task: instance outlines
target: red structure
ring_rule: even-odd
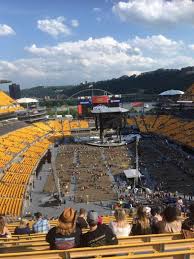
[[[92,102],[93,106],[100,105],[100,104],[104,105],[108,105],[110,99],[109,96],[105,95],[103,96],[93,96],[92,98]]]
[[[78,104],[77,109],[79,117],[90,117],[91,115],[91,110],[95,107],[99,105],[104,105],[108,107],[119,107],[120,105],[120,100],[121,96],[119,95],[103,95],[99,96],[86,96],[78,97]]]

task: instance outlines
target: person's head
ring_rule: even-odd
[[[2,232],[4,228],[6,223],[5,222],[4,217],[0,216],[0,232]]]
[[[59,221],[57,229],[58,232],[64,235],[67,235],[73,233],[75,231],[77,215],[77,211],[71,208],[65,208],[61,215],[59,217],[58,221]]]
[[[126,219],[126,214],[124,209],[119,209],[115,210],[115,211],[114,215],[116,219],[116,221],[125,221]]]
[[[21,219],[20,222],[20,227],[27,227],[29,224],[27,220],[25,219]]]
[[[87,220],[88,224],[90,227],[94,227],[98,225],[98,213],[95,211],[92,210],[88,212],[87,216]]]
[[[168,208],[167,206],[163,212],[163,217],[166,222],[170,222],[169,223],[174,221],[177,220],[178,216],[178,212],[176,207],[170,206],[168,206]]]
[[[150,217],[151,215],[151,208],[147,206],[143,208],[143,210],[146,214],[147,217]]]
[[[141,226],[142,229],[146,229],[150,227],[150,223],[148,215],[147,207],[139,206],[137,210],[137,214],[138,222]]]
[[[42,218],[42,213],[41,212],[37,212],[36,214],[35,212],[35,216],[37,220],[41,218]]]
[[[85,209],[84,208],[80,208],[79,215],[80,216],[81,216],[85,217],[86,215],[87,214]]]
[[[151,209],[151,214],[153,217],[157,215],[160,215],[161,213],[161,208],[159,207],[155,207]]]
[[[146,208],[145,210],[146,207],[140,206],[139,206],[137,209],[137,216],[140,220],[146,218],[147,218]]]

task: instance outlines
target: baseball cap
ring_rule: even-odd
[[[97,223],[98,223],[98,213],[95,211],[89,211],[87,215],[87,221],[88,223],[92,221],[92,222]]]

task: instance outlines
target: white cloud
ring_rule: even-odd
[[[101,12],[101,8],[97,7],[96,7],[92,9],[94,10],[92,11],[97,12]]]
[[[75,19],[71,20],[71,26],[76,28],[77,27],[79,26],[79,21]]]
[[[160,35],[151,35],[153,36],[148,36],[144,38],[141,38],[137,36],[133,39],[128,42],[133,46],[138,48],[142,51],[147,51],[145,52],[150,54],[148,55],[159,55],[157,54],[170,56],[175,55],[177,55],[177,53],[185,48],[183,41],[177,41],[164,37],[166,36]]]
[[[54,37],[56,37],[60,35],[62,35],[66,36],[71,34],[71,30],[70,29],[64,22],[65,22],[65,18],[61,16],[54,19],[50,19],[38,20],[37,22],[37,26],[40,30],[49,34]]]
[[[194,50],[194,44],[190,44],[189,47],[191,50]]]
[[[134,71],[139,71],[150,70],[155,62],[152,58],[142,56],[138,48],[134,48],[127,42],[120,42],[111,37],[105,37],[96,39],[90,38],[86,40],[82,40],[71,42],[63,42],[54,46],[40,47],[34,44],[32,46],[24,48],[32,55],[32,59],[17,61],[17,67],[23,71],[29,71],[31,81],[32,81],[32,74],[34,74],[34,80],[37,79],[38,73],[41,73],[38,80],[43,80],[44,76],[46,80],[55,84],[58,82],[63,82],[67,84],[78,83],[85,80],[91,81],[116,77],[126,74],[129,75],[134,73]],[[27,78],[28,74],[20,75]]]
[[[194,24],[194,2],[191,0],[128,0],[127,2],[121,1],[113,5],[113,12],[120,17],[121,21],[129,21],[142,22],[151,24],[174,23],[181,23]]]
[[[86,40],[70,41],[61,42],[53,46],[42,46],[40,47],[35,44],[25,48],[31,57],[23,59],[19,59],[14,61],[0,61],[0,78],[7,78],[13,81],[21,82],[24,87],[41,84],[73,84],[85,81],[94,81],[118,77],[124,75],[131,75],[137,73],[154,70],[160,68],[180,68],[184,66],[190,66],[194,64],[194,53],[191,51],[190,46],[181,41],[176,41],[161,35],[154,35],[143,38],[137,37],[124,41],[118,41],[112,37],[94,38],[90,38]]]
[[[14,35],[15,33],[15,31],[9,26],[5,24],[0,24],[0,36]]]

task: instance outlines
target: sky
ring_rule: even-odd
[[[78,84],[85,81],[94,81],[115,78],[125,75],[131,75],[162,68],[179,68],[194,65],[194,1],[189,0],[67,0],[0,0],[0,79],[7,79],[20,84],[22,89],[40,85],[69,85]],[[7,88],[4,84],[0,88]]]

